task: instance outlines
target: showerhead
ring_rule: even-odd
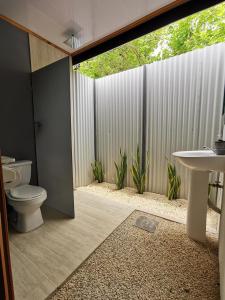
[[[70,37],[66,39],[63,43],[70,47],[70,48],[77,49],[80,45],[79,39],[76,37],[74,33],[73,33],[69,36]]]

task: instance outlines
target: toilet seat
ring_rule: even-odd
[[[39,203],[41,203],[46,200],[47,196],[47,194],[46,190],[40,187],[36,186],[26,185],[25,189],[24,186],[25,185],[21,185],[9,190],[9,191],[5,193],[7,194],[8,202],[11,206],[16,207],[14,206],[20,207],[24,206],[25,207],[29,206],[36,205]],[[19,198],[16,197],[21,197]]]
[[[29,199],[33,199],[38,197],[43,196],[47,193],[46,192],[42,187],[30,185],[22,185],[10,189],[9,192],[10,196],[14,199],[20,201],[24,201]]]

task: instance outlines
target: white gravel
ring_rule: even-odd
[[[137,209],[149,213],[171,220],[181,223],[186,223],[187,206],[188,202],[186,199],[168,200],[167,196],[154,193],[146,192],[143,195],[137,194],[136,189],[127,187],[121,190],[116,190],[115,184],[105,183],[97,183],[95,182],[85,187],[80,187],[76,190],[91,193],[94,195],[100,196],[109,199],[113,200],[133,206],[134,210]],[[207,231],[212,233],[216,233],[218,228],[219,216],[217,213],[210,209],[208,209],[207,220]]]
[[[195,242],[187,237],[184,225],[166,220],[140,211],[135,211],[121,224],[117,227],[114,231],[67,280],[49,299],[54,300],[148,300],[198,300],[220,300],[219,289],[218,245],[217,239],[210,236],[204,245],[200,243]],[[140,216],[145,217],[152,221],[157,222],[157,228],[152,234],[133,225]]]

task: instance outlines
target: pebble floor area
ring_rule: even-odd
[[[201,300],[214,299],[219,299],[219,282],[218,259],[217,253],[218,247],[216,238],[209,235],[205,244],[196,243],[188,238],[186,234],[184,225],[161,218],[136,210],[121,224],[112,233],[89,257],[49,299],[53,300],[72,299],[82,300],[95,299],[118,299],[122,300],[137,299],[165,300],[176,299],[197,299]],[[133,225],[139,216],[144,216],[157,223],[157,227],[154,233],[148,232]]]

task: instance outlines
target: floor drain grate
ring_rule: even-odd
[[[139,228],[147,231],[151,233],[154,233],[157,227],[157,226],[159,223],[158,221],[150,219],[144,216],[141,216],[137,218],[134,224],[134,226],[138,227]]]

